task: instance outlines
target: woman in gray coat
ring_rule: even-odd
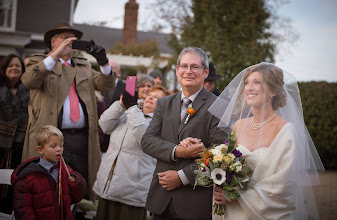
[[[133,97],[124,91],[123,96],[120,100],[113,103],[101,116],[99,120],[99,125],[105,133],[110,135],[110,143],[107,151],[102,160],[93,189],[96,194],[100,196],[96,219],[146,219],[145,203],[156,162],[156,160],[143,152],[140,144],[142,137],[146,130],[153,115],[158,99],[170,94],[162,86],[154,86],[144,101],[143,109],[141,111],[137,105],[137,94]]]

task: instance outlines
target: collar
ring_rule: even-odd
[[[45,169],[49,171],[52,167],[53,166],[58,163],[57,161],[55,164],[53,164],[45,160],[41,157],[40,156],[40,161],[37,163],[40,165],[45,168]]]
[[[153,118],[153,114],[155,113],[148,113],[143,115],[145,116],[143,117],[148,118]]]
[[[203,87],[201,89],[189,97],[188,97],[191,101],[192,102],[193,102],[202,89]],[[183,92],[182,90],[181,95],[181,102],[183,99],[184,98],[186,97]]]
[[[69,65],[72,66],[71,61],[71,59],[67,60],[69,61],[64,61],[61,57],[60,60],[62,65],[64,62],[68,62]]]

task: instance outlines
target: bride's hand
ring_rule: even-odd
[[[213,199],[215,204],[220,205],[227,205],[232,203],[236,203],[237,201],[238,200],[232,201],[230,202],[226,200],[223,194],[223,188],[220,186],[215,186],[213,189]]]

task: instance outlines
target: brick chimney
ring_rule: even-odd
[[[138,8],[138,4],[134,1],[136,0],[128,0],[130,1],[125,4],[124,29],[123,27],[122,37],[122,41],[124,45],[128,45],[133,44],[137,42],[137,26]]]

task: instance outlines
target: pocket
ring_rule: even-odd
[[[135,154],[120,152],[119,156],[118,154],[117,162],[115,168],[114,175],[116,175],[130,180],[128,181],[137,182],[139,181],[139,159],[137,155]]]
[[[113,175],[109,188],[108,193],[107,191],[107,196],[111,198],[111,197],[123,199],[126,197],[130,199],[131,196],[130,195],[137,192],[139,189],[137,188],[137,184],[129,179],[127,176],[123,176]]]

